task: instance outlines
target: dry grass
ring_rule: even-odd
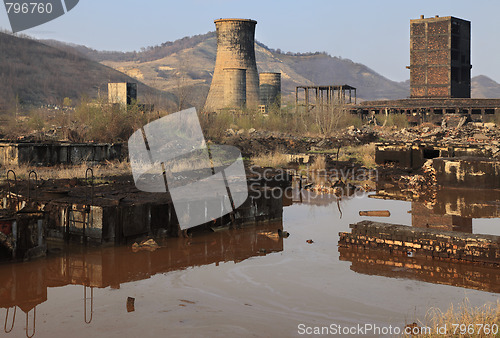
[[[27,179],[30,171],[33,170],[37,173],[39,179],[60,179],[85,178],[85,173],[87,168],[91,167],[94,173],[94,177],[110,177],[131,174],[130,164],[125,161],[121,162],[117,161],[113,161],[105,164],[92,165],[85,163],[79,165],[65,166],[61,165],[59,166],[45,167],[24,165],[14,166],[9,166],[5,167],[5,172],[2,172],[1,181],[5,181],[6,177],[5,175],[8,169],[14,170],[18,179]]]
[[[352,147],[346,147],[341,149],[339,156],[339,161],[349,161],[350,159],[354,159],[358,162],[363,164],[366,168],[373,168],[376,166],[375,159],[375,143],[371,143],[363,145]]]
[[[399,129],[409,127],[408,118],[406,114],[392,114],[384,115],[386,114],[382,114],[377,116],[376,117],[377,123],[380,125],[387,127],[391,127],[395,126]]]
[[[446,337],[488,337],[499,336],[499,334],[488,333],[487,328],[491,329],[492,325],[500,326],[500,301],[496,304],[473,307],[467,299],[457,307],[452,305],[445,313],[438,309],[431,309],[426,316],[425,322],[417,324],[420,327],[430,327],[432,332],[429,334],[414,335],[410,337],[443,337],[443,335],[436,333],[436,327],[443,328],[446,324],[447,332]],[[454,325],[455,324],[460,324],[460,326]],[[472,330],[469,332],[466,330]]]
[[[289,162],[289,157],[281,152],[277,151],[273,151],[275,152],[259,155],[250,159],[253,164],[262,167],[271,167],[275,168],[282,167],[286,166]]]
[[[325,155],[317,155],[314,160],[314,161],[309,168],[311,170],[318,171],[323,170],[323,172],[326,168],[326,159]]]
[[[281,109],[272,109],[267,114],[263,114],[255,110],[247,109],[242,112],[236,113],[228,111],[224,111],[214,114],[200,114],[200,122],[205,135],[210,139],[216,140],[221,138],[226,134],[226,130],[230,128],[235,130],[242,129],[247,130],[254,127],[257,131],[264,130],[274,132],[278,132],[301,136],[329,136],[342,129],[351,126],[360,127],[363,122],[359,117],[351,114],[341,106],[337,107],[333,113],[329,111],[320,111],[314,110],[307,113],[300,108],[297,114],[293,105],[289,103],[284,105]]]

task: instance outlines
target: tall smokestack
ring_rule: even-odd
[[[251,108],[259,106],[259,79],[255,56],[254,39],[255,31],[256,21],[247,19],[220,19],[214,21],[216,26],[217,38],[217,52],[215,68],[209,93],[205,104],[204,111],[210,112],[225,108],[229,98],[224,97],[225,91],[227,96],[228,90],[225,90],[225,69],[233,68],[246,69],[246,106]],[[241,93],[234,93],[235,97],[241,95]]]

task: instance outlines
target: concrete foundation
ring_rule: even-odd
[[[382,143],[376,144],[375,161],[378,165],[393,164],[400,168],[413,169],[419,169],[429,159],[433,159],[439,157],[457,157],[472,156],[476,157],[487,158],[492,156],[494,146],[469,144],[448,144],[436,142],[416,142],[414,143]]]
[[[117,182],[93,186],[86,182],[74,180],[60,180],[44,182],[43,188],[38,188],[35,194],[31,193],[31,201],[28,197],[29,185],[18,182],[15,196],[11,193],[5,195],[3,212],[7,215],[14,215],[13,210],[21,210],[23,217],[17,216],[12,218],[21,230],[19,223],[28,217],[27,207],[44,212],[37,218],[43,220],[43,228],[37,228],[43,238],[54,240],[102,245],[129,244],[147,236],[156,238],[177,237],[187,234],[181,231],[172,200],[168,193],[150,193],[138,191],[128,177],[121,177]],[[232,212],[222,217],[188,230],[193,232],[221,227],[234,227],[278,220],[282,218],[283,206],[281,189],[290,186],[289,175],[269,172],[263,176],[255,172],[248,175],[248,199]],[[11,252],[16,252],[12,247],[12,241],[6,237],[13,233],[16,234],[11,223],[3,225],[0,221],[0,228],[2,235],[0,246]],[[200,203],[205,206],[205,212],[215,205],[207,203],[203,198],[200,202],[199,195],[186,196],[184,210],[200,209]],[[35,246],[27,242],[22,247],[30,249]],[[11,254],[10,257],[15,258],[20,256]],[[20,252],[22,257],[26,252]],[[20,232],[20,239],[24,235]]]
[[[432,229],[424,229],[400,225],[367,221],[351,224],[351,233],[339,232],[339,247],[357,247],[368,249],[384,250],[395,255],[409,255],[417,257],[423,257],[456,261],[471,262],[500,266],[500,236],[473,234],[459,232],[443,231]]]
[[[167,197],[157,201],[145,202],[120,200],[110,201],[96,200],[92,206],[81,204],[72,204],[59,200],[49,202],[43,207],[47,212],[47,238],[74,241],[81,243],[91,243],[100,245],[113,244],[128,244],[143,236],[158,236],[177,237],[180,232],[179,224],[172,202]],[[261,221],[272,221],[282,219],[282,202],[279,194],[273,190],[279,188],[264,188],[252,192],[244,204],[237,208],[234,214],[226,216],[209,224],[203,224],[196,228],[204,228],[222,226],[230,223],[234,226],[249,224]],[[187,203],[197,204],[198,200],[191,200]]]
[[[121,159],[122,155],[122,145],[118,143],[116,144],[88,144],[66,143],[14,143],[2,142],[0,145],[0,165],[6,166],[11,165],[31,164],[32,165],[45,165],[43,166],[62,164],[80,164],[86,162],[100,162],[110,160]]]

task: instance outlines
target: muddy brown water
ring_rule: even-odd
[[[439,271],[450,268],[427,263],[437,274],[420,281],[406,264],[391,264],[391,257],[383,256],[366,257],[339,251],[337,244],[339,231],[349,231],[349,224],[368,219],[412,225],[411,202],[369,198],[366,194],[338,202],[331,196],[312,196],[306,192],[301,200],[297,194],[293,197],[294,203],[284,208],[282,222],[261,224],[240,229],[195,235],[191,238],[169,239],[155,252],[142,251],[135,253],[128,247],[93,249],[72,248],[59,250],[54,247],[47,258],[31,262],[0,265],[0,337],[22,337],[35,333],[35,337],[137,337],[170,336],[210,337],[244,336],[277,337],[300,336],[300,328],[336,325],[348,327],[367,324],[398,327],[424,318],[430,308],[447,309],[451,304],[458,305],[466,299],[474,306],[496,303],[500,298],[490,278],[498,278],[498,269],[480,269],[474,273],[479,276],[474,289],[457,279],[439,278]],[[500,235],[499,218],[472,218],[472,232]],[[390,210],[390,218],[361,217],[358,210]],[[278,228],[290,232],[288,239],[277,236]],[[366,258],[382,264],[366,266]]]

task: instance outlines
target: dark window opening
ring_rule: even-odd
[[[455,114],[456,112],[456,110],[454,109],[446,109],[446,114]]]
[[[472,109],[471,114],[481,114],[481,109]]]
[[[443,114],[443,110],[441,109],[434,109],[434,114]]]
[[[485,114],[494,114],[495,113],[495,109],[485,109]]]
[[[440,156],[440,151],[436,149],[432,148],[424,148],[423,151],[423,157],[426,159],[431,159],[436,158]]]

